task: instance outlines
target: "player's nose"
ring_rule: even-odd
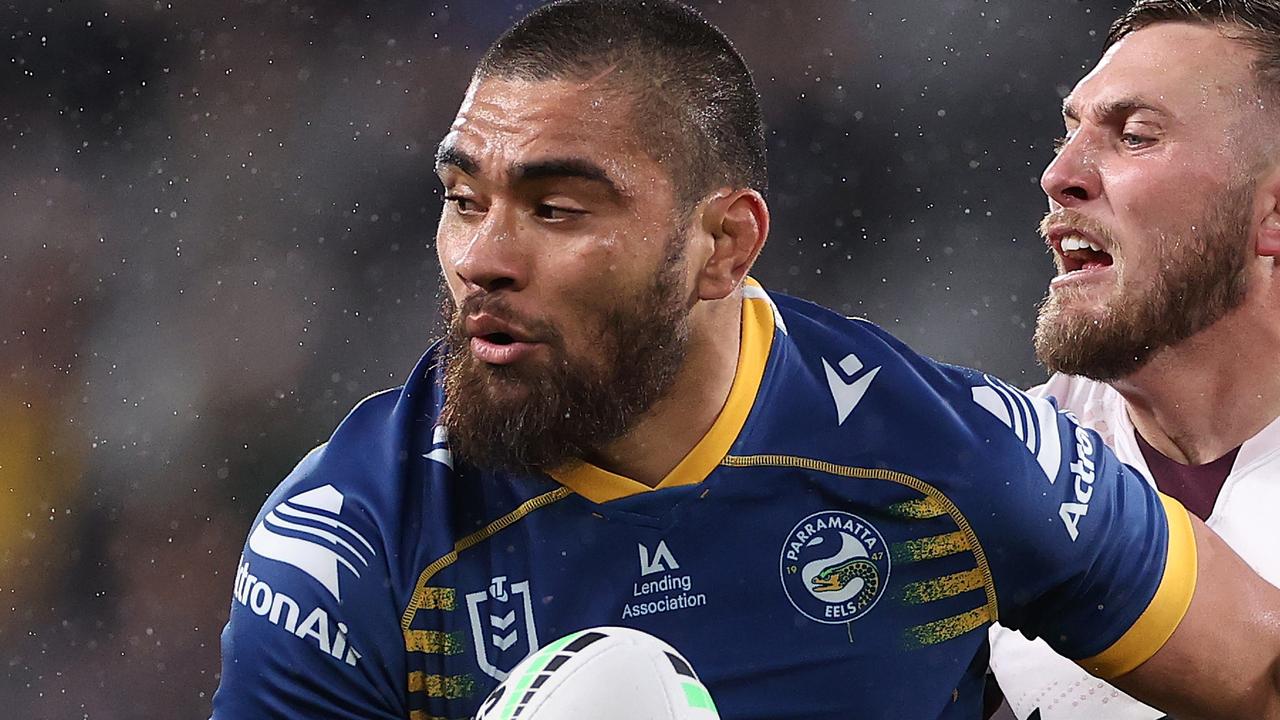
[[[1101,178],[1098,171],[1096,153],[1091,140],[1082,132],[1077,132],[1061,145],[1055,157],[1044,170],[1041,177],[1041,187],[1051,201],[1062,207],[1075,207],[1101,195]]]
[[[469,234],[464,237],[451,261],[452,270],[469,289],[478,289],[489,292],[505,289],[518,291],[527,285],[530,269],[528,259],[521,242],[513,213],[496,204],[488,210],[482,222],[470,228]]]

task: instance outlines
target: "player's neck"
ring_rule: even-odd
[[[725,404],[733,384],[738,360],[742,317],[741,298],[716,301],[717,306],[701,308],[708,317],[694,318],[686,358],[672,386],[662,399],[641,418],[630,432],[588,460],[599,467],[652,487],[660,483],[711,429]]]
[[[1258,433],[1280,414],[1280,323],[1255,308],[1242,308],[1178,346],[1160,351],[1141,370],[1111,384],[1125,397],[1129,416],[1144,439],[1164,455],[1183,464],[1201,464],[1215,460]]]

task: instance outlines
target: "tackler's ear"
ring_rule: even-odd
[[[740,286],[762,249],[767,238],[770,222],[769,210],[763,197],[757,191],[749,189],[727,190],[718,191],[706,201],[701,216],[700,229],[713,240],[712,251],[699,269],[697,280],[698,299],[713,300],[725,298]]]
[[[1263,257],[1280,257],[1280,168],[1277,168],[1263,177],[1258,186],[1256,198],[1262,212],[1261,220],[1256,227],[1257,232],[1255,247],[1256,255]]]

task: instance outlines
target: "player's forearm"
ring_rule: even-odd
[[[1260,609],[1256,614],[1257,650],[1265,659],[1256,660],[1256,666],[1264,669],[1258,673],[1257,681],[1249,685],[1238,712],[1230,716],[1234,718],[1263,718],[1267,720],[1280,720],[1280,592],[1268,586],[1259,601]]]
[[[1241,720],[1257,718],[1261,720],[1280,720],[1280,660],[1270,668],[1269,677],[1262,677],[1234,707],[1215,709],[1213,714],[1205,717],[1209,720],[1217,719],[1226,720]]]
[[[1270,676],[1263,684],[1263,696],[1261,700],[1261,712],[1257,716],[1273,720],[1280,719],[1280,656],[1272,661]]]
[[[1280,720],[1280,589],[1262,579],[1202,522],[1192,516],[1197,558],[1195,593],[1178,627],[1156,654],[1130,673],[1110,681],[1125,692],[1176,717],[1216,720],[1256,719]]]
[[[1239,697],[1234,705],[1214,707],[1212,714],[1204,715],[1207,720],[1251,720],[1255,718],[1262,720],[1280,720],[1280,657],[1272,663],[1265,676],[1259,678],[1257,682],[1248,687],[1243,697]],[[1174,717],[1184,717],[1178,714]]]
[[[1202,679],[1189,680],[1184,687],[1176,689],[1165,687],[1155,691],[1144,683],[1134,683],[1132,675],[1114,679],[1111,683],[1136,699],[1159,709],[1180,720],[1280,720],[1280,660],[1274,663],[1252,682],[1245,681],[1246,673],[1232,671],[1235,666],[1230,657],[1223,657],[1221,668],[1223,672],[1234,677],[1229,681],[1222,677],[1216,682],[1204,683]],[[1194,668],[1188,667],[1189,675],[1200,675]]]
[[[1280,591],[1261,583],[1253,586],[1254,593],[1244,586],[1239,589],[1239,595],[1247,599],[1252,612],[1241,613],[1246,617],[1251,614],[1254,620],[1246,632],[1224,633],[1231,637],[1231,645],[1224,647],[1219,659],[1223,681],[1215,691],[1211,686],[1197,695],[1211,709],[1202,713],[1205,718],[1280,720]],[[1187,717],[1200,717],[1188,713]]]

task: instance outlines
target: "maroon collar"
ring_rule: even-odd
[[[1202,520],[1207,520],[1211,514],[1219,494],[1240,450],[1238,446],[1217,459],[1201,465],[1185,465],[1167,457],[1153,447],[1135,430],[1134,436],[1156,484],[1160,491],[1178,500],[1191,512]]]

